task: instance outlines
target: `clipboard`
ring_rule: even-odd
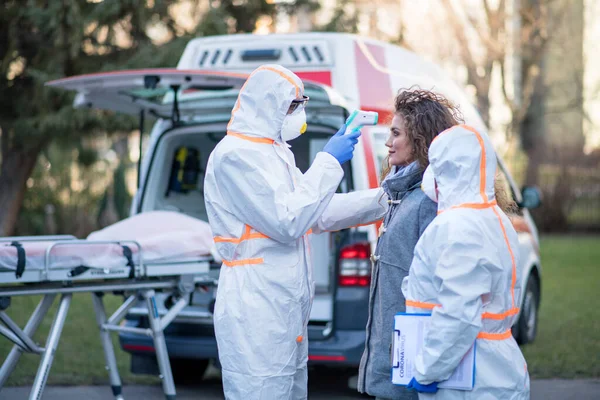
[[[394,326],[392,342],[391,365],[391,379],[393,384],[401,386],[406,386],[414,376],[414,367],[415,359],[424,344],[424,338],[431,316],[431,314],[399,313],[394,316]],[[472,390],[475,382],[476,360],[476,342],[465,355],[449,379],[438,384],[438,388],[444,388],[462,390]]]

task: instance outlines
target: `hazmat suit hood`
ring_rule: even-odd
[[[232,112],[232,117],[227,128],[228,132],[259,138],[265,138],[281,142],[281,128],[292,100],[303,97],[304,87],[299,77],[287,69],[279,65],[271,64],[266,64],[253,71],[242,88]]]
[[[457,125],[441,133],[433,142],[429,150],[430,167],[433,171],[438,191],[438,210],[441,211],[464,204],[486,204],[495,201],[494,188],[494,183],[497,165],[497,161],[494,149],[487,135],[481,134],[470,127],[465,125]]]

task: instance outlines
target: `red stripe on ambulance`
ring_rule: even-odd
[[[389,123],[391,119],[392,114],[390,110],[393,102],[393,95],[391,87],[391,79],[388,74],[375,67],[363,51],[359,45],[355,42],[355,52],[357,77],[361,109],[367,111],[375,111],[379,113],[379,119],[380,123]],[[364,148],[369,183],[369,187],[374,188],[379,186],[370,134],[366,128],[362,137]],[[386,67],[385,54],[385,49],[381,46],[369,44],[364,44],[370,55],[379,66]]]
[[[331,71],[293,71],[300,79],[319,83],[330,86],[332,85]]]
[[[362,131],[361,139],[363,143],[367,169],[369,186],[371,188],[377,188],[379,185],[375,163],[374,156],[373,147],[371,141],[371,133],[369,129],[365,127]]]
[[[381,70],[387,67],[385,56],[385,50],[382,46],[364,43],[364,47],[369,54],[365,54],[360,46],[355,42],[354,46],[355,50],[357,77],[361,109],[367,111],[375,111],[379,113],[379,121],[385,124],[389,124],[393,115],[392,109],[394,94],[392,91],[391,78],[388,73]],[[380,68],[376,68],[375,62]],[[369,55],[372,60],[369,60]]]

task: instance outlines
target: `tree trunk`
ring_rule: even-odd
[[[528,160],[525,178],[525,185],[530,186],[539,186],[539,168],[542,162],[542,152],[540,148],[536,147],[531,147],[526,152]]]
[[[480,114],[487,129],[490,129],[490,109],[489,90],[483,91],[480,93],[478,89],[477,94],[477,107]]]
[[[30,176],[35,166],[40,150],[40,146],[23,150],[11,150],[2,155],[2,161],[0,169],[0,236],[10,236],[14,231],[20,209],[22,205],[27,180]]]

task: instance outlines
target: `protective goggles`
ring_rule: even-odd
[[[302,110],[305,108],[309,98],[308,96],[303,95],[302,99],[296,99],[292,100],[292,102],[289,108],[287,113],[288,115],[293,114]]]

